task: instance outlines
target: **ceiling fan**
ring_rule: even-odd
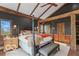
[[[48,3],[41,6],[42,7],[47,6],[48,5],[56,7],[59,6],[55,3]]]

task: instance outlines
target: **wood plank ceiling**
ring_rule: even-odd
[[[33,14],[36,18],[45,19],[65,4],[64,3],[56,3],[59,6],[55,7],[53,6],[51,7],[51,5],[48,5],[44,7],[40,7],[46,3],[0,3],[0,6],[8,8],[8,9],[14,10],[16,12],[20,14],[22,14],[28,16],[28,17],[31,17]],[[50,7],[51,7],[51,8]],[[18,15],[18,14],[17,15]]]

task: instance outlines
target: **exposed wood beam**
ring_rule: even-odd
[[[56,16],[48,18],[47,19],[43,21],[42,20],[39,22],[48,22],[59,19],[71,16],[73,14],[79,14],[79,9],[77,10],[76,10],[66,13]]]
[[[17,13],[19,11],[21,3],[19,3],[17,9]]]
[[[39,18],[45,14],[52,6],[51,4],[39,17]]]
[[[32,16],[21,13],[10,9],[5,7],[0,6],[0,12],[2,12],[13,15],[19,16],[23,17],[28,18],[31,20],[32,18]],[[33,18],[37,19],[39,18],[35,17]],[[18,13],[18,15],[15,14]]]
[[[41,3],[37,3],[37,4],[33,10],[30,15],[32,15],[36,9],[39,5]]]
[[[72,37],[71,42],[71,49],[76,51],[76,15],[72,14],[71,17],[71,39]]]

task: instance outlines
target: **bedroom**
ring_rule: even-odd
[[[75,45],[77,44],[75,44],[76,42],[74,41],[75,38],[74,34],[72,33],[75,33],[75,30],[73,28],[75,27],[73,23],[74,23],[72,20],[72,23],[71,22],[69,19],[71,18],[69,17],[64,18],[66,17],[59,14],[61,14],[69,12],[72,12],[73,14],[72,10],[74,11],[75,9],[75,12],[78,8],[78,6],[79,4],[74,4],[76,3],[71,4],[59,3],[45,3],[47,4],[41,3],[29,3],[31,4],[27,3],[26,4],[22,3],[12,3],[8,4],[3,3],[1,4],[0,2],[0,34],[4,36],[3,37],[4,39],[2,44],[4,44],[3,47],[6,48],[2,51],[1,49],[1,53],[0,55],[5,54],[10,55],[8,56],[15,55],[16,57],[16,53],[18,55],[22,55],[19,53],[18,52],[21,52],[25,57],[25,54],[26,56],[25,51],[28,50],[26,51],[32,55],[30,51],[33,50],[32,52],[37,53],[39,48],[38,45],[41,44],[42,46],[42,44],[46,45],[50,41],[52,40],[53,41],[52,39],[54,39],[54,41],[58,41],[56,43],[57,45],[55,49],[55,50],[58,50],[59,49],[59,45],[60,45],[60,51],[57,51],[56,54],[57,55],[62,56],[60,55],[64,55],[67,56],[69,52],[71,46],[74,50],[76,48]],[[39,39],[39,40],[32,42],[34,44],[28,44],[29,46],[33,45],[32,48],[30,48],[25,45],[27,43],[22,43],[21,40],[23,41],[24,38],[24,40],[28,38],[29,40],[32,39],[31,35],[32,37],[33,35],[33,39]],[[20,48],[24,48],[24,53],[18,48],[22,47]],[[71,39],[71,35],[73,35],[73,37],[74,38],[71,43]],[[53,22],[52,17],[55,17],[53,16],[58,16],[54,18],[53,19],[57,19],[55,20]],[[22,35],[27,35],[27,37],[23,36],[19,36]],[[39,43],[40,40],[43,43]],[[61,47],[63,45],[65,45],[65,47]],[[66,53],[65,50],[62,49],[66,49],[67,51]],[[72,7],[70,8],[68,10],[68,7]],[[61,33],[66,34],[64,35],[61,34]],[[64,51],[64,53],[62,53],[60,52]],[[30,37],[29,38],[29,34],[30,32]],[[73,43],[72,44],[73,40],[75,43]],[[17,52],[16,52],[17,49],[19,51]],[[57,17],[59,16],[63,16],[61,17]],[[47,37],[48,38],[45,38],[43,37]],[[39,51],[42,50],[41,48]],[[41,51],[40,53],[42,54]],[[59,35],[60,33],[61,35]],[[42,37],[40,37],[41,35]],[[26,42],[25,40],[24,42]],[[12,45],[13,43],[13,47]],[[18,46],[20,45],[20,47]],[[37,46],[35,46],[36,44]],[[54,49],[53,47],[52,49]],[[64,6],[66,7],[63,7]],[[33,15],[35,16],[32,16]],[[48,17],[50,18],[47,18]],[[5,26],[6,25],[8,26]],[[65,40],[66,39],[68,40]],[[47,43],[44,43],[45,42]],[[35,50],[36,49],[38,50]]]

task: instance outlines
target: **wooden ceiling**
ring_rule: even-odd
[[[5,12],[10,14],[14,14],[14,15],[27,17],[31,19],[34,14],[36,20],[37,19],[39,18],[42,19],[46,19],[46,18],[57,10],[65,4],[63,3],[56,3],[58,6],[57,7],[49,5],[48,5],[44,7],[40,7],[46,3],[0,3],[0,10],[1,12]]]

